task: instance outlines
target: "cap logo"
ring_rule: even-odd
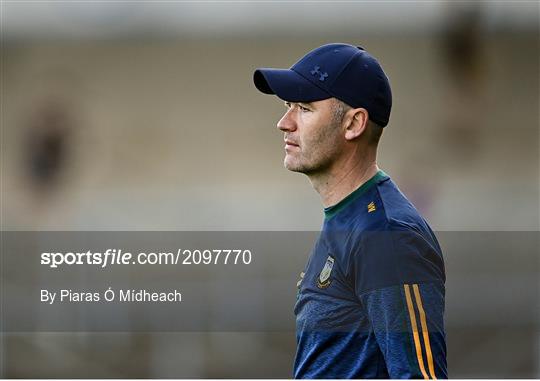
[[[319,75],[319,81],[323,81],[328,77],[328,73],[326,72],[322,73],[320,70],[320,66],[316,66],[312,69],[310,73],[315,76]]]

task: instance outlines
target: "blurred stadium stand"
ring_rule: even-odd
[[[278,100],[256,93],[251,80],[253,68],[290,66],[300,54],[326,42],[339,41],[362,45],[380,59],[392,82],[395,108],[380,147],[379,165],[392,176],[440,234],[447,261],[447,314],[449,375],[453,378],[540,378],[539,254],[517,239],[495,253],[483,250],[480,242],[469,241],[472,256],[447,235],[460,231],[505,232],[538,236],[540,222],[539,177],[539,4],[535,2],[383,2],[377,3],[261,2],[22,2],[2,2],[1,160],[2,230],[319,230],[322,220],[320,201],[304,177],[282,169],[282,138],[274,126],[284,108]],[[3,335],[1,377],[43,377],[290,378],[295,345],[292,333],[183,333],[32,333]]]

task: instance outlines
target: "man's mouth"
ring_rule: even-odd
[[[285,148],[299,147],[299,145],[293,141],[286,139],[285,142]]]

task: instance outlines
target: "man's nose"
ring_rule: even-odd
[[[293,116],[293,109],[291,108],[284,114],[282,118],[278,121],[277,126],[278,129],[284,132],[287,131],[292,131],[296,130],[296,123]]]

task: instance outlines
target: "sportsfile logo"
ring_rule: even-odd
[[[82,252],[45,252],[41,253],[41,264],[54,268],[65,265],[69,266],[74,265],[96,265],[102,268],[112,265],[218,265],[249,265],[252,260],[252,252],[248,249],[179,249],[175,252],[140,252],[134,255],[121,249],[107,249],[106,251],[100,252],[94,252],[90,250]]]

